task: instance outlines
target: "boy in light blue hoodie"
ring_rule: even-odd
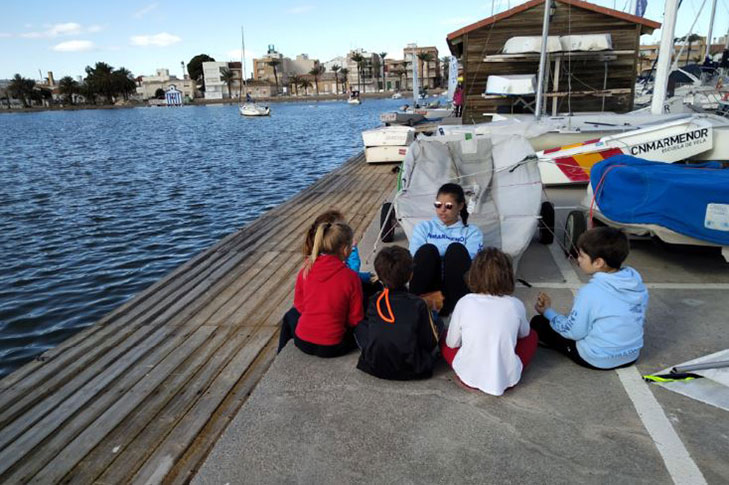
[[[629,244],[626,236],[619,230],[607,227],[598,227],[587,231],[580,236],[577,243],[579,267],[587,274],[592,276],[588,284],[579,290],[570,313],[565,317],[551,308],[551,298],[545,293],[539,293],[535,307],[538,314],[531,320],[531,326],[538,334],[540,343],[566,355],[579,365],[594,369],[606,370],[632,365],[637,360],[643,344],[643,329],[648,298],[648,293],[638,272],[630,267],[621,267],[629,252]]]

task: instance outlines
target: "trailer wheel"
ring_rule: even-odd
[[[565,224],[563,247],[567,256],[577,257],[578,253],[577,242],[581,234],[587,230],[585,214],[581,211],[571,211],[568,215]]]
[[[394,239],[394,231],[397,223],[394,211],[392,209],[392,203],[387,202],[382,205],[380,217],[380,238],[382,242],[392,242]]]
[[[541,218],[538,223],[538,239],[540,243],[545,245],[552,244],[554,239],[555,221],[555,212],[554,205],[550,202],[546,201],[542,203],[540,213]]]

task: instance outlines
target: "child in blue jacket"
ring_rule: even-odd
[[[626,236],[619,230],[607,227],[598,227],[587,231],[577,240],[578,262],[581,269],[593,278],[577,293],[571,312],[566,316],[557,313],[551,306],[551,298],[545,293],[539,293],[535,307],[538,314],[531,320],[531,326],[538,334],[540,343],[566,355],[579,365],[589,368],[606,370],[632,365],[638,359],[643,343],[643,329],[648,298],[648,293],[638,272],[630,267],[621,267],[629,252],[629,244]]]

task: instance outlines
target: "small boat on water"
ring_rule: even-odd
[[[241,37],[242,41],[241,58],[241,62],[243,73],[243,85],[246,92],[246,102],[239,105],[239,112],[241,116],[254,117],[269,116],[271,111],[269,106],[259,105],[253,101],[247,91],[246,71],[245,62],[245,52],[244,31],[242,26],[241,28]]]
[[[353,90],[350,94],[348,100],[347,99],[348,104],[356,105],[360,105],[362,102],[360,96],[360,92],[357,90]]]
[[[270,116],[270,107],[251,102],[247,102],[239,106],[239,111],[242,116]]]
[[[397,92],[392,95],[391,99],[401,99],[403,98],[402,93],[398,92]]]

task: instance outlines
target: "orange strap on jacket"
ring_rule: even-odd
[[[378,298],[376,306],[377,308],[378,314],[382,320],[388,323],[394,323],[395,321],[394,314],[393,314],[389,300],[389,291],[386,287]],[[390,316],[388,317],[384,315],[381,309],[381,301],[384,297],[387,310]]]

